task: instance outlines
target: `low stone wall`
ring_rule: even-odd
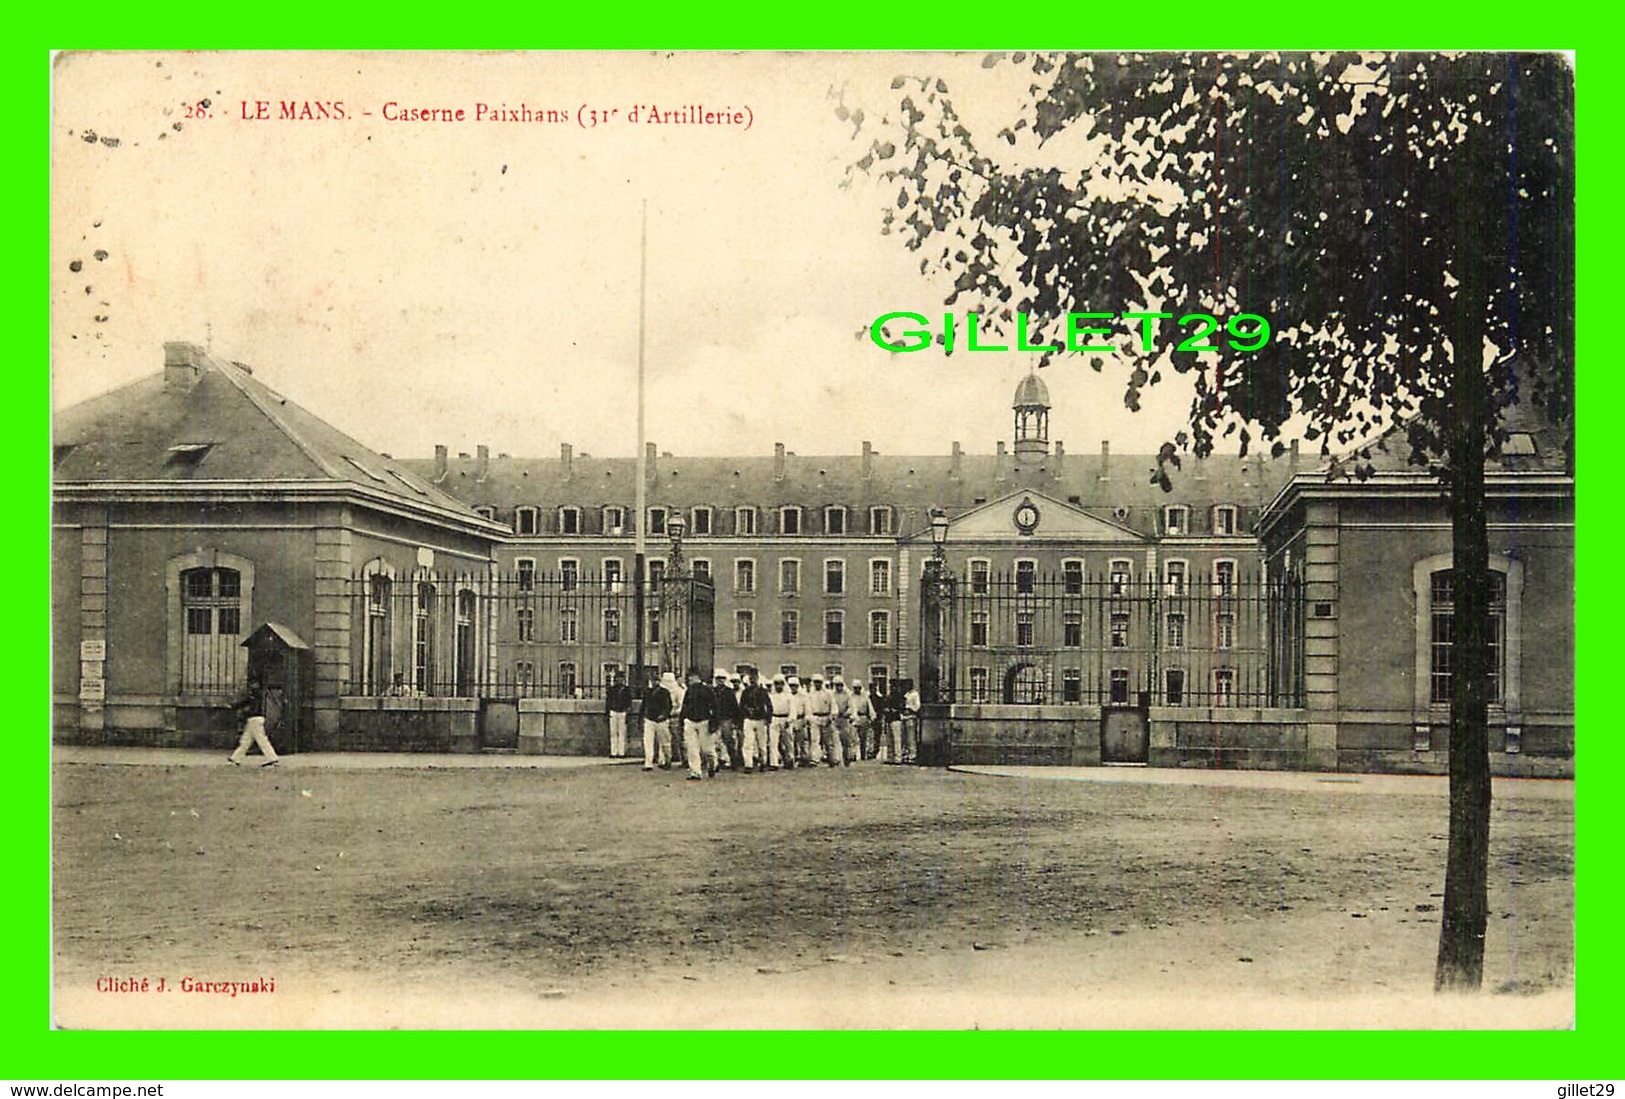
[[[1150,743],[1149,762],[1152,766],[1274,770],[1316,770],[1305,711],[1300,709],[1275,709],[1159,707],[1150,709]]]
[[[609,751],[608,715],[601,700],[547,699],[528,698],[519,700],[518,750],[520,754],[536,754],[586,756],[607,756]],[[641,728],[633,717],[628,723],[628,742],[641,745]]]
[[[314,750],[449,753],[474,753],[480,749],[478,726],[479,700],[472,698],[390,697],[348,696],[339,698],[338,726],[332,733],[319,733]]]
[[[960,704],[952,706],[949,716],[949,760],[956,765],[1054,765],[1089,766],[1101,764],[1101,707],[1093,705],[1036,705]]]

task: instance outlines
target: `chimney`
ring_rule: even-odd
[[[954,441],[952,445],[950,476],[956,479],[962,476],[962,450],[960,442]]]
[[[1100,481],[1110,481],[1110,447],[1109,440],[1102,440],[1101,449],[1100,471],[1098,477]]]
[[[781,442],[775,444],[774,470],[773,474],[775,482],[782,482],[785,476],[786,456],[785,445]]]
[[[164,343],[165,361],[164,388],[167,393],[185,393],[190,391],[200,378],[205,368],[206,354],[203,349],[194,343],[178,341],[172,341]]]
[[[484,444],[479,444],[476,449],[476,482],[483,482],[487,477],[489,466],[489,447]]]
[[[864,480],[870,479],[872,474],[872,463],[873,451],[871,442],[866,440],[862,444],[861,475]]]
[[[1297,474],[1299,467],[1300,454],[1299,445],[1299,440],[1295,438],[1290,441],[1289,452],[1289,474]]]
[[[656,442],[646,442],[645,449],[645,480],[652,480],[656,474],[658,453]]]
[[[1054,446],[1054,456],[1053,469],[1054,475],[1058,478],[1063,474],[1065,453],[1064,448],[1064,442],[1057,440]]]
[[[573,449],[571,444],[565,442],[560,444],[560,459],[563,466],[565,475],[567,478],[572,475],[573,471],[572,467]]]
[[[448,449],[446,445],[437,444],[434,449],[435,456],[434,479],[437,483],[444,480],[447,474],[448,464]]]
[[[997,443],[995,480],[1002,483],[1005,479],[1006,473],[1006,445],[1003,440]]]

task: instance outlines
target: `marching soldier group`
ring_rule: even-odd
[[[823,676],[814,674],[805,692],[798,676],[775,675],[767,686],[753,667],[741,673],[717,669],[710,684],[705,683],[699,669],[690,668],[685,686],[669,671],[645,693],[642,707],[643,771],[672,768],[675,751],[680,750],[691,781],[700,781],[728,768],[745,774],[823,766],[835,768],[874,758],[893,764],[913,761],[921,699],[910,680],[902,680],[888,698],[867,694],[861,681],[834,675],[826,686]],[[626,721],[631,705],[630,690],[618,682],[610,689],[607,701],[611,726],[611,756],[626,755]]]

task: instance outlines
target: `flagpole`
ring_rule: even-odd
[[[646,544],[645,540],[646,504],[645,366],[647,257],[647,200],[643,199],[641,213],[637,377],[637,437],[635,467],[635,510],[633,521],[635,536],[634,575],[634,602],[636,653],[636,668],[631,686],[639,700],[644,696],[647,678],[645,670],[646,614]]]

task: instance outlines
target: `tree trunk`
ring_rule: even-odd
[[[1449,730],[1449,838],[1441,931],[1435,978],[1435,991],[1472,991],[1481,987],[1487,922],[1487,887],[1491,789],[1487,732],[1490,644],[1490,577],[1485,490],[1485,439],[1489,413],[1482,363],[1487,306],[1487,274],[1472,244],[1479,229],[1476,199],[1485,180],[1472,178],[1486,142],[1481,127],[1471,126],[1458,155],[1457,255],[1461,272],[1451,333],[1454,360],[1450,390],[1449,457],[1453,545],[1453,607],[1452,696]]]

